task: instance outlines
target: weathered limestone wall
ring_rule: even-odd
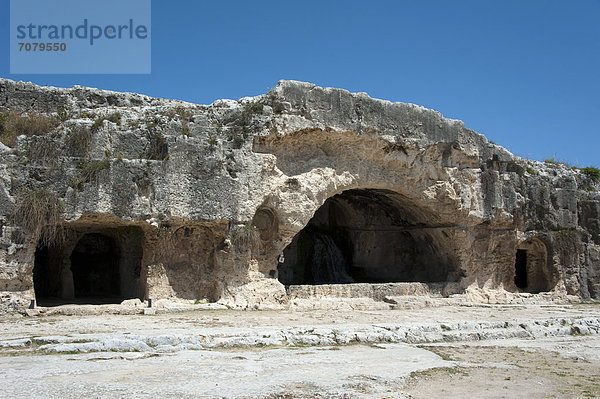
[[[12,217],[28,193],[44,190],[57,198],[62,211],[60,225],[69,238],[58,256],[68,259],[81,233],[103,233],[116,238],[125,263],[141,258],[138,272],[122,281],[122,296],[218,301],[232,306],[265,308],[286,305],[289,296],[277,278],[278,256],[328,199],[351,190],[378,190],[392,204],[394,216],[367,215],[353,208],[347,229],[379,229],[409,226],[416,246],[424,251],[426,246],[455,267],[454,284],[461,292],[537,291],[539,287],[520,288],[515,285],[515,259],[518,249],[529,251],[532,280],[536,274],[545,276],[547,291],[587,298],[600,298],[600,187],[587,176],[558,164],[547,164],[518,158],[456,121],[419,106],[372,99],[364,94],[284,80],[266,95],[238,100],[220,100],[208,106],[86,88],[58,89],[0,79],[0,112],[41,113],[58,119],[49,135],[19,137],[13,149],[0,144],[0,311],[23,310],[35,296],[33,273],[39,231],[27,231]],[[373,243],[385,235],[354,236],[353,257],[364,264],[370,258],[364,251],[378,251],[381,259],[390,254]],[[401,235],[391,233],[388,244],[400,254],[385,266],[393,269],[403,259]],[[54,270],[68,279],[69,262],[61,262]],[[136,229],[140,235],[116,234],[119,229]],[[87,136],[86,146],[73,146]],[[142,250],[133,249],[137,239]]]

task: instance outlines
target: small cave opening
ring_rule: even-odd
[[[119,247],[113,238],[99,233],[91,233],[83,236],[77,243],[70,256],[71,270],[73,278],[74,296],[79,299],[83,298],[102,303],[121,303],[120,276],[119,266],[120,252]]]
[[[547,249],[544,243],[538,239],[527,239],[517,247],[515,258],[514,279],[515,285],[520,291],[535,294],[551,291],[555,284],[554,277],[551,268],[548,263],[548,258]]]
[[[278,264],[278,280],[285,285],[411,282],[434,283],[458,281],[463,275],[455,260],[453,243],[448,233],[453,227],[436,223],[436,217],[403,196],[393,191],[377,189],[353,189],[331,197],[316,211],[313,217],[284,250]]]
[[[68,230],[64,241],[47,245],[38,245],[34,256],[33,279],[36,301],[39,306],[57,306],[67,304],[114,304],[126,299],[135,298],[144,299],[145,283],[141,278],[141,263],[143,255],[143,231],[136,226],[124,226],[113,228],[89,228],[77,226]]]

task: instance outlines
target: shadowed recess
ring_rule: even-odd
[[[141,268],[143,233],[137,227],[121,227],[96,229],[76,226],[76,230],[67,229],[65,241],[60,243],[39,244],[35,253],[33,277],[37,303],[42,306],[53,306],[65,304],[101,304],[120,303],[123,299],[143,298],[145,287],[140,278]]]
[[[514,280],[516,287],[522,291],[535,294],[543,292],[551,291],[556,283],[552,272],[552,268],[548,265],[547,247],[539,239],[529,239],[520,244],[517,250],[515,258],[515,275]]]
[[[278,278],[284,285],[407,282],[445,282],[456,281],[462,276],[454,258],[454,246],[447,232],[454,228],[437,222],[437,217],[400,194],[388,190],[370,189],[357,189],[346,191],[330,198],[316,212],[305,228],[298,233],[284,251],[284,262],[278,265]]]
[[[74,293],[76,298],[88,297],[95,297],[114,298],[118,303],[120,296],[120,286],[119,263],[120,252],[118,246],[112,238],[101,234],[93,233],[84,235],[80,240],[70,256],[71,262],[71,270],[73,275]]]

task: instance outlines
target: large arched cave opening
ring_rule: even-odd
[[[316,212],[305,228],[298,233],[284,251],[283,263],[278,264],[278,278],[284,285],[409,282],[433,283],[458,281],[463,274],[457,264],[453,243],[449,233],[454,227],[439,223],[436,217],[415,204],[404,196],[389,190],[373,189],[353,189],[331,197]]]

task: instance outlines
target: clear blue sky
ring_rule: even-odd
[[[9,0],[1,0],[0,29],[3,50],[0,56],[0,77],[70,88],[76,84],[120,91],[129,91],[205,104],[220,98],[237,98],[265,93],[281,79],[292,79],[368,93],[373,97],[419,104],[442,112],[445,116],[463,120],[466,126],[483,134],[519,155],[541,160],[552,157],[581,166],[600,165],[600,0],[554,1],[543,0],[449,1],[376,1],[231,1],[224,2],[165,0],[152,0],[152,73],[148,75],[10,75],[8,46]]]

